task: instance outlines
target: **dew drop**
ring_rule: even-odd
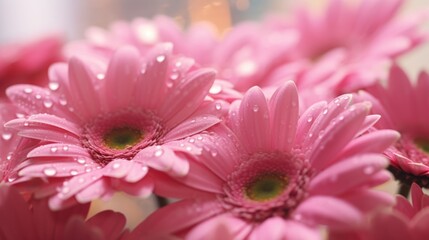
[[[159,157],[163,155],[164,151],[162,148],[158,148],[154,153],[155,158],[156,157]]]
[[[59,88],[59,83],[57,82],[50,82],[49,85],[48,84],[50,90],[55,91]]]
[[[65,145],[67,146],[63,146],[63,150],[66,151],[70,150],[69,149],[69,146]]]
[[[176,68],[177,66],[179,69],[182,65],[182,62],[178,61],[175,63]]]
[[[53,153],[57,152],[58,148],[56,147],[51,147],[50,151]]]
[[[218,152],[213,150],[211,152],[212,157],[216,157],[218,154]]]
[[[259,110],[259,106],[258,105],[254,105],[252,109],[254,113],[255,112],[258,112]]]
[[[10,161],[12,158],[12,154],[10,153],[6,156],[6,160]]]
[[[10,133],[3,133],[2,135],[2,139],[6,141],[10,140],[12,138],[12,134]]]
[[[190,146],[186,146],[185,150],[186,148],[186,151],[190,151],[188,152],[192,151],[192,147]]]
[[[11,176],[7,178],[8,183],[9,182],[12,182],[16,180],[18,178],[15,176]]]
[[[177,73],[173,73],[170,75],[170,79],[173,80],[177,80],[179,78],[179,74]]]
[[[308,123],[311,123],[313,121],[313,117],[309,117],[307,120]]]
[[[27,127],[28,125],[29,127],[29,124],[26,120],[26,123],[25,121],[23,125]]]
[[[47,176],[52,176],[56,175],[57,172],[55,168],[51,167],[47,167],[49,168],[45,168],[43,171],[43,173]]]
[[[86,167],[85,169],[85,173],[86,171],[88,173],[92,171],[92,168],[88,167]]]
[[[164,61],[166,57],[164,56],[166,55],[160,55],[156,57],[156,60],[160,63]]]
[[[194,138],[190,138],[188,141],[191,143],[194,143],[195,141],[195,139]]]
[[[222,86],[218,84],[212,84],[214,85],[210,88],[209,93],[212,94],[219,94],[222,90]]]
[[[328,111],[327,107],[326,109],[323,110],[322,114],[326,115]]]
[[[215,106],[216,111],[217,110],[221,110],[222,109],[222,105],[220,103],[216,103]]]
[[[78,181],[77,179],[78,183],[84,183],[85,181],[85,179],[81,177],[80,179],[79,177]]]
[[[24,88],[23,92],[24,90],[24,94],[25,93],[29,94],[33,92],[33,89],[31,88]]]
[[[39,100],[43,97],[39,94],[36,94],[35,97],[38,101]]]
[[[197,139],[198,140],[200,141],[204,139],[203,138],[202,136],[198,136]]]
[[[76,176],[78,173],[78,171],[76,170],[71,170],[70,173],[71,176]]]
[[[83,158],[78,158],[77,161],[79,164],[85,164],[86,162],[87,161]]]
[[[53,104],[52,100],[48,99],[45,99],[43,102],[44,107],[49,108],[50,108],[54,105]]]
[[[98,73],[96,76],[97,79],[102,80],[106,77],[105,76],[103,73]]]
[[[120,163],[114,163],[112,166],[113,169],[117,169],[121,166]]]

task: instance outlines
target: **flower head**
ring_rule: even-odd
[[[209,103],[202,104],[214,79],[214,71],[207,69],[190,70],[191,66],[184,58],[174,58],[171,54],[171,45],[158,45],[144,57],[148,58],[142,61],[134,48],[122,48],[114,54],[105,72],[97,66],[87,64],[76,58],[71,59],[68,65],[64,64],[55,65],[50,72],[50,89],[27,85],[17,85],[8,89],[8,94],[12,102],[25,111],[27,117],[9,121],[5,126],[17,130],[18,134],[27,138],[41,140],[39,146],[31,149],[24,162],[17,166],[18,176],[28,180],[28,186],[32,186],[35,192],[44,192],[44,196],[51,195],[50,206],[55,209],[77,202],[84,203],[99,197],[109,197],[116,189],[135,195],[146,196],[152,192],[154,180],[149,169],[153,169],[175,175],[185,175],[189,167],[187,162],[179,152],[195,153],[195,150],[184,144],[179,144],[179,140],[204,130],[221,121],[214,115],[217,108],[206,107]],[[34,182],[43,179],[45,183],[34,189]]]
[[[229,233],[234,233],[236,238],[258,239],[259,235],[271,239],[280,236],[293,239],[318,236],[318,226],[324,225],[334,229],[343,229],[358,223],[363,217],[363,213],[383,205],[392,204],[392,199],[386,194],[374,191],[370,188],[390,179],[390,175],[384,169],[389,162],[380,154],[399,137],[395,131],[386,130],[363,134],[377,120],[376,116],[368,115],[369,109],[368,103],[351,104],[351,95],[343,95],[328,104],[323,102],[314,105],[299,117],[298,112],[298,96],[296,88],[291,81],[277,90],[268,102],[260,89],[256,87],[250,89],[245,95],[242,101],[233,103],[227,128],[222,125],[213,127],[209,133],[192,136],[188,140],[204,150],[190,162],[190,171],[187,176],[173,179],[170,183],[158,186],[159,193],[169,196],[190,198],[168,206],[156,212],[137,228],[144,233],[150,230],[152,234],[169,232],[179,235],[188,234],[198,236],[209,229],[218,229],[209,225],[218,223],[220,218],[234,224],[228,225]],[[180,191],[176,190],[179,182],[185,185]]]
[[[388,128],[396,130],[401,133],[401,137],[390,154],[391,164],[391,170],[397,179],[409,185],[413,182],[415,182],[422,186],[429,186],[429,148],[429,127],[427,123],[429,120],[429,116],[426,109],[429,102],[429,96],[426,94],[429,89],[429,76],[424,72],[421,73],[416,84],[413,85],[403,70],[399,66],[394,66],[390,69],[390,73],[386,87],[378,84],[367,90],[372,94],[370,95],[364,92],[360,94],[363,99],[372,101],[374,106],[373,112],[382,116],[381,120],[375,127],[382,129]]]

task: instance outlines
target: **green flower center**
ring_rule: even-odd
[[[140,142],[140,141],[143,137],[143,133],[138,129],[133,128],[129,127],[121,127],[119,128],[114,128],[105,134],[103,139],[106,146],[112,149],[122,150],[128,147],[133,146],[138,143]]]
[[[419,149],[423,151],[424,153],[429,154],[429,141],[428,141],[425,139],[417,139],[416,138],[415,143]]]
[[[286,188],[288,183],[288,179],[284,176],[279,174],[267,174],[257,178],[248,185],[245,190],[245,194],[249,199],[260,202],[267,201],[271,200],[281,195]]]

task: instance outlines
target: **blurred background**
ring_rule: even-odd
[[[151,18],[156,15],[161,14],[171,16],[180,24],[185,27],[193,22],[202,21],[209,21],[215,25],[220,35],[236,23],[247,20],[258,20],[269,14],[273,13],[286,15],[295,3],[307,3],[310,8],[320,9],[327,0],[303,0],[299,1],[289,0],[120,0],[39,0],[35,1],[21,0],[0,0],[0,45],[11,43],[24,43],[48,35],[59,35],[66,41],[83,38],[86,29],[91,26],[106,28],[113,22],[119,20],[131,20],[137,17]],[[111,201],[107,202],[96,201],[93,205],[93,213],[105,209],[115,209],[126,214],[128,219],[128,224],[131,228],[157,207],[154,199],[143,200],[137,200],[118,193]],[[398,61],[405,68],[411,77],[415,77],[421,69],[429,69],[429,63],[427,59],[429,55],[429,46],[422,46]],[[424,8],[429,9],[429,0],[406,0],[402,15]],[[394,183],[392,186],[383,186],[388,191],[395,191]],[[424,27],[429,31],[429,23]]]

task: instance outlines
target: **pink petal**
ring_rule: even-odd
[[[129,105],[132,98],[132,93],[133,93],[135,84],[134,83],[137,77],[139,70],[139,59],[137,50],[133,48],[129,47],[123,47],[118,50],[112,57],[108,67],[105,79],[105,98],[106,104],[105,108],[114,111]]]
[[[211,239],[209,240],[228,239],[244,239],[248,235],[252,228],[252,226],[245,221],[238,218],[234,217],[229,214],[221,214],[217,216],[207,220],[193,228],[190,233],[186,235],[186,239],[194,240]]]
[[[165,207],[158,210],[148,217],[145,221],[138,225],[130,235],[130,237],[137,236],[147,236],[147,238],[155,238],[158,236],[164,236],[185,230],[194,225],[204,221],[222,212],[223,210],[216,199],[196,200],[190,199],[192,200],[184,200],[168,205]]]
[[[42,140],[59,143],[63,143],[66,142],[71,144],[78,145],[80,144],[80,139],[79,139],[72,135],[69,135],[61,131],[56,130],[58,129],[53,130],[34,128],[30,128],[32,129],[26,129],[19,131],[18,135],[23,137],[35,139]]]
[[[17,191],[9,187],[2,185],[4,186],[0,186],[0,208],[2,216],[0,219],[0,231],[2,238],[7,239],[32,239],[36,233],[36,230],[34,224],[31,220],[32,220],[32,215],[27,204],[21,196]]]
[[[319,239],[323,239],[320,233],[320,229],[313,229],[298,222],[294,221],[286,220],[282,218],[278,217],[273,217],[266,220],[256,227],[254,231],[250,234],[249,240],[268,239],[291,239],[298,240]]]
[[[248,149],[250,151],[255,152],[269,149],[270,123],[270,119],[269,112],[266,99],[262,91],[259,87],[253,87],[247,91],[241,102],[239,113],[241,119],[240,136],[241,140]]]
[[[154,191],[157,195],[170,197],[173,198],[183,199],[212,198],[213,194],[205,191],[201,191],[197,189],[187,186],[181,183],[177,180],[167,175],[159,173],[155,175],[156,180],[155,183],[155,187]]]
[[[403,195],[398,195],[396,198],[396,204],[394,207],[395,210],[405,215],[408,219],[412,219],[417,213],[420,209],[412,207],[414,206],[410,204],[409,200],[402,196]]]
[[[382,155],[374,154],[363,154],[354,156],[348,159],[345,159],[327,168],[322,172],[314,177],[310,185],[310,192],[313,194],[322,194],[337,195],[358,187],[371,181],[371,175],[372,175],[388,166],[388,162]]]
[[[83,62],[76,58],[72,58],[69,63],[69,98],[75,110],[82,119],[88,118],[96,116],[100,111],[99,95],[94,87],[94,82],[99,79],[95,79],[94,73],[89,70]]]
[[[131,195],[136,196],[143,198],[147,198],[148,197],[153,193],[154,187],[154,180],[146,176],[142,179],[136,182],[129,182],[119,179],[111,179],[111,185],[113,185],[115,189],[119,190]]]
[[[412,183],[411,188],[411,198],[413,205],[414,208],[417,209],[421,209],[427,206],[422,206],[422,202],[423,196],[424,196],[423,191],[416,183]]]
[[[109,187],[104,178],[99,178],[91,183],[91,184],[83,188],[78,192],[76,192],[75,197],[77,201],[81,204],[86,203],[88,203],[96,199],[100,198]],[[65,190],[67,186],[65,186],[61,189],[61,193],[65,193],[64,189]]]
[[[149,57],[147,65],[141,72],[137,79],[134,95],[138,105],[149,109],[157,109],[163,104],[167,91],[166,84],[167,72],[169,65],[170,60],[170,56],[172,48],[171,44],[166,45],[162,44],[156,46],[148,52]]]
[[[361,127],[364,120],[369,111],[369,107],[367,103],[359,103],[354,105],[347,111],[337,116],[337,120],[331,122],[331,124],[324,129],[319,129],[319,136],[310,155],[310,160],[314,168],[319,171],[327,166],[329,162],[333,161],[338,153],[356,134]],[[320,130],[323,130],[323,134],[321,134]]]
[[[40,161],[40,163],[34,163],[25,167],[18,172],[19,176],[32,177],[68,177],[86,173],[85,172],[86,167],[73,161],[70,161],[57,159],[53,161]]]
[[[429,228],[428,230],[427,224],[429,220],[429,208],[425,208],[418,212],[417,215],[412,219],[411,226],[411,234],[415,237],[412,239],[426,239],[429,233]]]
[[[352,156],[361,153],[381,153],[398,140],[400,136],[398,132],[391,130],[380,130],[371,132],[355,139],[348,145],[344,149],[341,155],[344,158]]]
[[[327,107],[327,103],[325,102],[318,102],[309,107],[301,116],[298,121],[298,125],[296,133],[296,137],[295,141],[298,145],[302,145],[304,141],[307,137],[308,133],[314,122],[321,112]]]
[[[102,233],[93,229],[89,228],[85,223],[84,218],[78,217],[72,217],[67,224],[64,231],[64,236],[62,236],[64,240],[84,239],[91,240],[102,240],[104,239]]]
[[[392,195],[388,193],[377,190],[365,188],[363,189],[354,189],[341,196],[341,198],[354,206],[363,212],[369,212],[379,208],[384,208],[389,207],[394,205],[394,199]],[[365,201],[362,200],[365,199]]]
[[[102,231],[106,240],[112,240],[119,239],[124,229],[126,223],[126,219],[124,215],[120,213],[111,211],[110,209],[105,211],[101,212],[92,217],[87,220],[86,225],[97,229]]]
[[[39,147],[33,149],[33,150],[28,153],[27,157],[31,158],[36,157],[81,157],[90,158],[90,156],[86,149],[81,147],[81,146],[69,144],[59,143],[53,143],[51,144],[46,144]]]
[[[298,121],[298,113],[299,109],[298,102],[298,95],[297,90],[295,85],[291,80],[277,90],[271,98],[270,100],[271,120],[271,134],[272,132],[271,140],[271,144],[274,150],[289,152],[294,144],[297,123]]]
[[[210,115],[198,115],[200,116],[193,117],[184,121],[168,132],[166,136],[164,138],[166,142],[170,141],[182,139],[189,136],[202,132],[202,131],[207,129],[220,122],[221,120],[218,118],[214,116]]]
[[[410,239],[410,230],[407,225],[407,220],[401,215],[397,213],[379,212],[374,217],[371,222],[371,227],[370,231],[372,239],[376,240],[377,239],[386,239],[397,240]]]
[[[170,128],[174,127],[188,117],[200,106],[207,94],[210,87],[213,83],[215,74],[214,71],[206,69],[201,69],[190,73],[188,75],[181,83],[175,86],[171,93],[167,97],[162,107],[159,112],[160,116],[167,121],[166,126]]]
[[[182,157],[184,156],[178,156],[171,148],[162,146],[151,146],[146,148],[141,151],[134,157],[133,161],[138,161],[148,166],[157,170],[178,176],[183,176],[187,174],[189,170],[189,164],[187,160]]]
[[[359,223],[363,217],[361,213],[354,207],[347,203],[337,198],[326,196],[312,196],[300,204],[296,210],[294,215],[295,219],[300,219],[311,224],[326,225],[331,228],[336,229],[346,228],[354,225]]]
[[[8,127],[20,130],[30,128],[28,127],[37,128],[41,128],[51,130],[56,130],[64,134],[79,136],[80,136],[80,130],[78,126],[72,122],[54,115],[42,114],[29,115],[28,119],[16,119],[12,120],[5,124],[6,127]]]
[[[349,105],[351,101],[351,95],[342,95],[329,103],[327,107],[316,117],[318,118],[311,120],[314,121],[304,141],[304,145],[307,146],[312,142],[316,141],[321,130],[325,130],[328,127],[332,120],[345,110]]]

